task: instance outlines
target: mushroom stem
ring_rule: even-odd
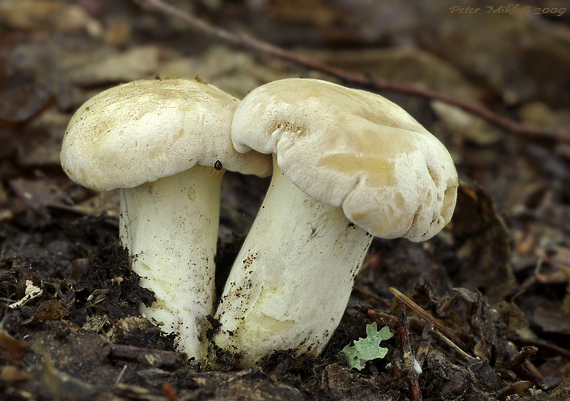
[[[308,196],[291,183],[276,163],[274,155],[274,173],[267,195],[233,266],[218,307],[216,317],[222,325],[214,340],[217,346],[243,354],[240,360],[241,366],[252,366],[263,357],[276,350],[294,349],[299,353],[317,354],[324,348],[339,323],[347,304],[354,281],[372,240],[372,236],[348,220],[340,208],[323,204]]]
[[[225,170],[218,171],[213,168],[196,165],[186,171],[132,188],[121,190],[121,212],[120,235],[122,243],[129,251],[133,271],[141,276],[140,285],[153,291],[157,300],[148,308],[141,303],[140,312],[160,326],[164,332],[177,334],[177,348],[192,357],[202,358],[205,351],[200,339],[207,315],[212,314],[215,294],[214,281],[214,258],[216,250],[219,218],[219,204],[221,181]]]

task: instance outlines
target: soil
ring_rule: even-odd
[[[0,4],[0,396],[1,400],[494,400],[556,401],[570,398],[570,142],[502,131],[480,118],[440,103],[394,93],[382,93],[409,111],[450,149],[461,179],[456,210],[451,223],[438,235],[425,243],[375,239],[358,276],[342,322],[321,356],[297,356],[293,350],[274,353],[255,368],[236,369],[234,355],[218,352],[219,370],[209,370],[174,349],[174,340],[138,314],[138,303],[152,303],[153,292],[140,287],[118,238],[118,193],[96,193],[70,182],[59,165],[59,150],[68,120],[81,103],[103,89],[134,79],[169,77],[201,78],[239,97],[265,82],[295,75],[335,80],[290,62],[226,45],[176,19],[127,1],[16,1]],[[481,104],[504,116],[542,129],[570,132],[570,37],[569,16],[556,1],[542,1],[539,14],[532,3],[521,2],[517,12],[488,13],[490,4],[473,0],[471,14],[451,10],[456,3],[444,2],[437,6],[411,0],[396,3],[325,0],[283,1],[171,1],[173,5],[215,25],[249,34],[351,72],[363,72]],[[220,289],[267,189],[269,180],[229,173],[224,177],[216,281]],[[366,335],[366,325],[388,326],[394,337],[381,343],[388,355],[367,362],[364,370],[351,369],[341,349]]]

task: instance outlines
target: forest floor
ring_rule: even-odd
[[[71,116],[88,97],[120,83],[153,77],[200,78],[240,98],[258,86],[277,79],[304,76],[355,85],[270,54],[239,48],[191,28],[179,19],[125,0],[4,0],[0,6],[0,400],[380,400],[570,400],[570,10],[566,11],[561,0],[510,3],[473,0],[463,11],[456,2],[327,0],[173,1],[169,3],[229,32],[241,32],[350,73],[357,73],[436,92],[481,106],[525,126],[537,127],[535,136],[499,128],[485,119],[444,102],[391,90],[380,93],[403,107],[449,148],[461,180],[453,222],[438,235],[425,243],[375,239],[360,272],[342,322],[322,355],[299,357],[288,351],[274,354],[258,367],[238,370],[230,364],[211,372],[174,350],[172,339],[139,315],[137,305],[153,296],[140,286],[118,241],[118,197],[116,191],[97,193],[73,184],[62,171],[59,161],[62,137]],[[262,201],[269,180],[229,173],[224,177],[217,263],[219,288]],[[395,336],[381,344],[389,350],[385,358],[369,361],[362,371],[350,369],[340,350],[366,334],[366,324],[388,326]],[[390,287],[407,294],[408,302],[394,297]],[[413,367],[413,354],[421,367],[420,375]]]

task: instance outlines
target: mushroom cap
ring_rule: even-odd
[[[266,176],[272,173],[271,157],[253,152],[251,157],[236,152],[231,143],[230,134],[232,117],[239,100],[213,86],[197,80],[170,80],[145,80],[135,81],[105,90],[84,103],[73,116],[65,133],[61,154],[61,164],[67,175],[74,181],[86,187],[99,190],[108,190],[118,188],[130,188],[187,170],[196,164],[219,167],[218,160],[223,168],[244,173]]]
[[[247,95],[236,109],[232,125],[232,140],[236,149],[241,152],[255,151],[276,154],[277,164],[294,184],[309,196],[325,204],[341,207],[349,220],[375,236],[386,238],[404,237],[416,242],[428,239],[437,234],[451,219],[456,201],[458,178],[452,158],[443,144],[400,107],[381,96],[364,91],[346,88],[329,82],[311,79],[284,79],[261,86]]]

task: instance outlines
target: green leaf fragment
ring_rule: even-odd
[[[365,366],[365,362],[372,360],[385,357],[389,349],[381,347],[379,342],[390,339],[393,335],[387,326],[383,327],[379,332],[377,329],[377,323],[366,325],[366,330],[367,338],[362,339],[355,341],[353,346],[347,346],[340,352],[344,353],[348,360],[350,367],[361,371]]]

